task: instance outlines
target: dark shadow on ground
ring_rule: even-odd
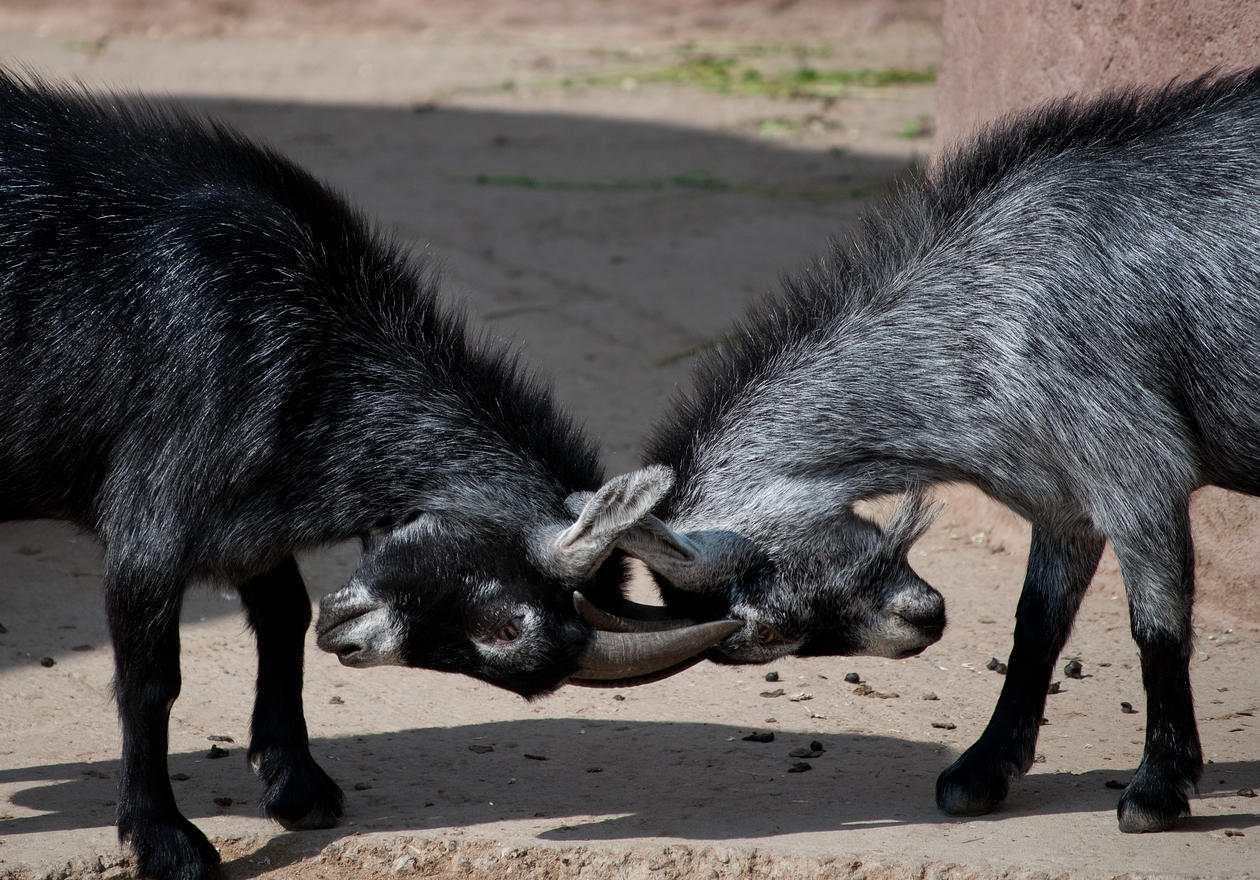
[[[809,761],[810,772],[790,773],[792,749],[806,746],[817,734],[781,730],[770,744],[743,740],[750,731],[720,724],[597,721],[565,718],[501,722],[314,741],[313,752],[347,792],[347,811],[341,827],[327,831],[278,835],[249,860],[274,866],[314,854],[333,840],[363,831],[423,832],[428,829],[527,819],[550,825],[538,838],[555,842],[611,841],[655,837],[713,841],[843,829],[856,826],[937,824],[949,820],[936,810],[932,796],[935,775],[951,758],[938,745],[879,736],[841,734],[822,737],[826,751]],[[116,760],[0,770],[0,784],[30,783],[11,798],[13,804],[41,812],[38,816],[0,821],[0,836],[110,825],[119,764]],[[209,760],[204,752],[172,754],[169,762],[181,808],[192,821],[222,812],[257,815],[258,785],[244,766],[244,750],[238,743],[226,759]],[[1119,793],[1106,783],[1129,778],[1112,768],[1078,773],[1037,772],[1019,782],[1001,811],[972,821],[999,821],[1010,817],[1112,810]],[[1200,795],[1205,798],[1232,794],[1260,775],[1258,760],[1210,764]],[[1260,812],[1191,818],[1183,828],[1190,834],[1221,828],[1260,828]],[[535,783],[560,773],[570,784],[542,789]],[[705,808],[722,803],[720,822]],[[239,865],[232,877],[251,877]]]

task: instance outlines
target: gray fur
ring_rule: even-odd
[[[939,805],[955,815],[987,812],[1005,797],[1009,780],[1030,765],[1049,675],[1105,541],[1112,542],[1123,572],[1148,698],[1147,743],[1142,765],[1119,803],[1120,826],[1125,831],[1161,830],[1178,822],[1202,765],[1188,678],[1193,562],[1187,511],[1190,492],[1205,484],[1260,494],[1260,71],[1111,96],[1092,103],[1066,101],[997,125],[955,155],[808,271],[788,281],[786,295],[755,310],[732,335],[733,342],[700,365],[696,393],[659,429],[648,458],[678,470],[677,484],[657,514],[677,532],[737,535],[744,549],[734,577],[729,553],[705,575],[674,576],[648,546],[635,551],[658,570],[668,603],[697,616],[745,612],[788,634],[779,648],[809,651],[814,640],[830,636],[836,650],[877,650],[883,636],[871,608],[895,606],[906,594],[905,549],[921,530],[920,513],[898,516],[883,534],[851,512],[854,500],[941,482],[970,482],[1033,522],[1033,543],[1007,680],[988,730],[938,782]],[[726,660],[762,660],[776,652],[732,645]]]

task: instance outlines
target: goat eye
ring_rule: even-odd
[[[508,642],[513,641],[520,635],[521,617],[514,617],[512,620],[506,623],[499,628],[496,633],[497,640]]]
[[[770,644],[776,641],[777,637],[776,632],[770,626],[762,624],[757,627],[756,634],[758,639],[761,644]]]

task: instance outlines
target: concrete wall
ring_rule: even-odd
[[[1175,77],[1193,76],[1214,69],[1231,70],[1260,64],[1260,3],[1249,0],[945,0],[942,25],[943,45],[938,97],[937,149],[968,135],[978,124],[1009,111],[1068,94],[1088,95],[1131,82],[1164,83]],[[1224,613],[1260,624],[1260,501],[1206,488],[1192,502],[1200,607],[1206,613]],[[961,529],[981,533],[1017,552],[1026,549],[1028,525],[971,489],[949,491],[950,516]],[[1103,568],[1115,568],[1114,558],[1107,554]]]
[[[945,144],[973,129],[974,125],[1007,111],[1071,93],[1092,94],[1113,86],[1136,82],[1163,83],[1174,77],[1196,75],[1214,68],[1229,70],[1260,64],[1260,4],[1251,0],[944,0],[942,61],[939,81],[938,144]]]

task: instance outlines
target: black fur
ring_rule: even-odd
[[[460,319],[438,304],[432,273],[409,262],[323,185],[276,154],[214,123],[143,101],[96,97],[0,73],[0,454],[0,517],[61,517],[97,534],[105,546],[105,601],[116,658],[115,690],[124,733],[118,832],[137,852],[141,875],[167,880],[205,878],[218,860],[213,847],[178,811],[166,772],[167,715],[180,689],[177,622],[182,593],[189,580],[209,578],[237,585],[258,644],[259,672],[249,755],[266,787],[262,807],[288,827],[330,826],[341,813],[342,793],[310,757],[301,703],[302,647],[312,610],[292,554],[297,549],[353,536],[392,534],[422,512],[437,525],[424,539],[442,564],[393,573],[407,591],[474,606],[478,575],[499,578],[516,602],[540,602],[562,619],[559,644],[536,640],[533,672],[438,661],[418,648],[406,662],[468,672],[528,694],[555,687],[573,667],[573,655],[590,631],[574,626],[563,583],[526,558],[525,534],[534,526],[572,521],[563,504],[570,492],[598,489],[602,474],[591,446],[506,352],[470,338]],[[427,624],[434,640],[472,639],[462,619]]]

